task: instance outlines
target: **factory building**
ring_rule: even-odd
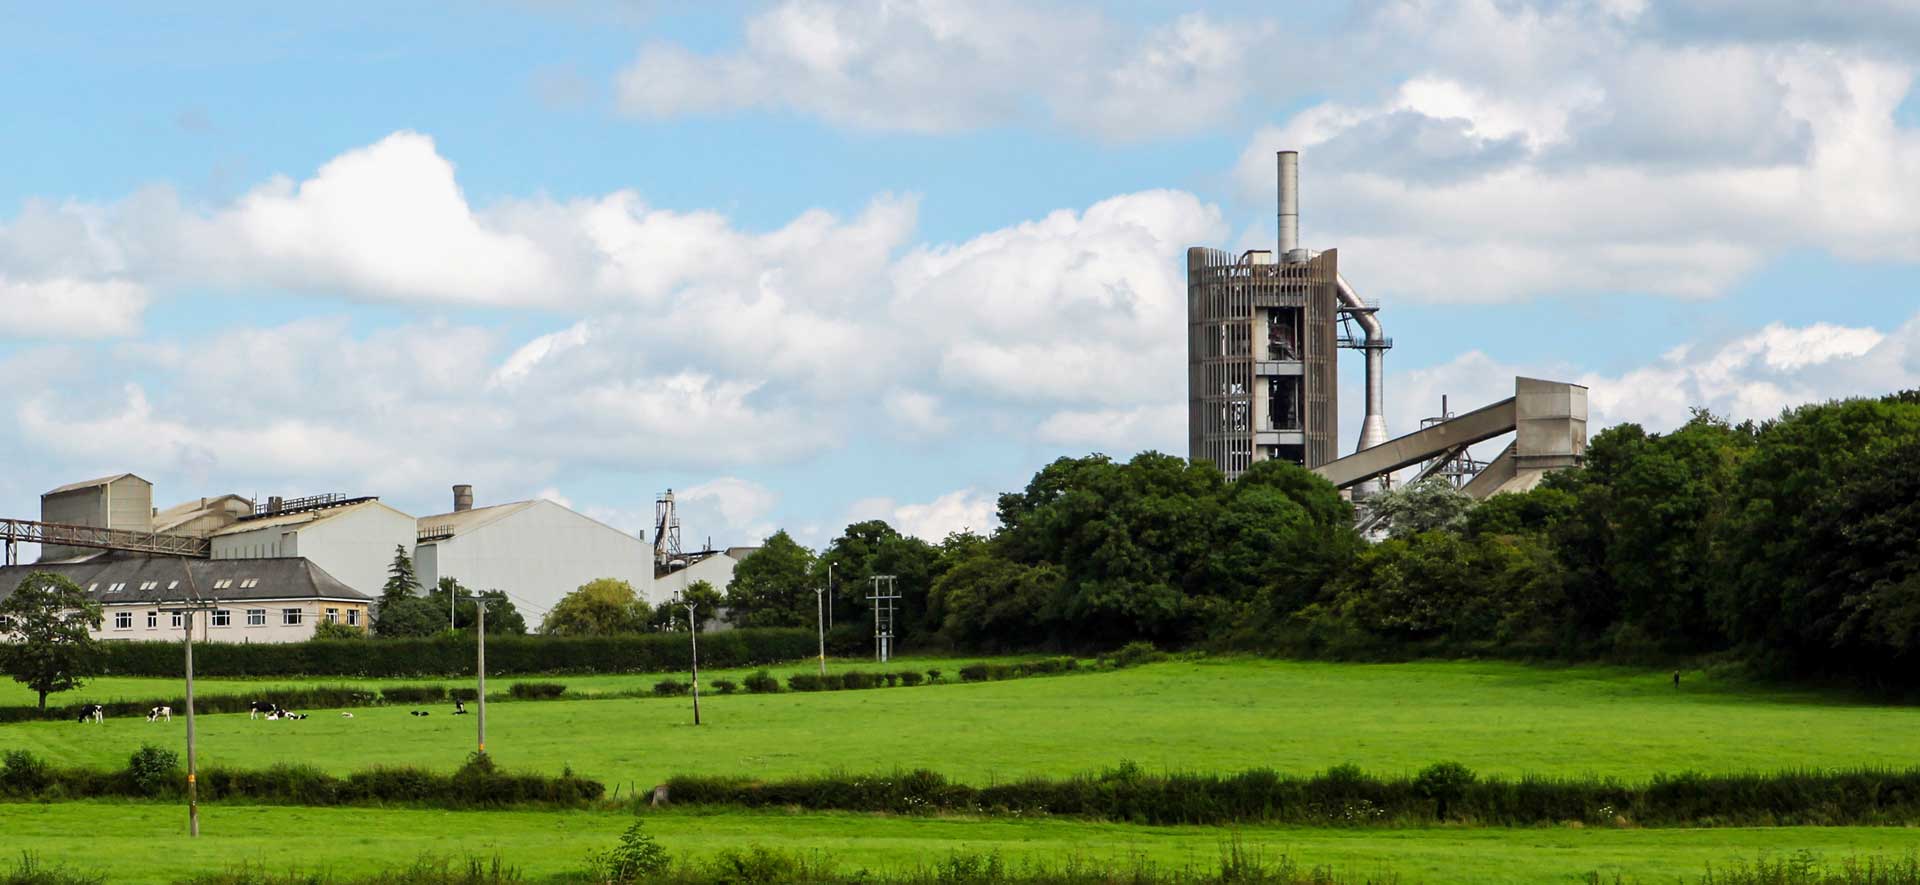
[[[1359,448],[1366,449],[1387,439],[1383,411],[1383,355],[1392,346],[1374,315],[1378,306],[1363,300],[1339,273],[1337,249],[1315,253],[1299,246],[1298,153],[1289,151],[1278,155],[1279,251],[1251,250],[1238,255],[1201,246],[1188,249],[1188,344],[1189,458],[1215,463],[1229,479],[1237,478],[1258,460],[1285,460],[1313,469],[1339,458],[1338,348],[1346,347],[1365,351],[1368,395]]]
[[[387,579],[389,566],[397,549],[412,549],[418,529],[414,518],[371,497],[349,497],[331,494],[286,500],[271,498],[259,511],[237,519],[230,525],[211,533],[211,559],[218,560],[302,557],[311,561],[345,585],[370,596],[378,596]]]
[[[504,590],[530,622],[536,622],[564,596],[591,580],[607,577],[626,581],[651,605],[668,598],[655,587],[652,549],[644,539],[612,527],[549,500],[540,499],[474,508],[471,485],[456,485],[452,511],[418,519],[414,551],[415,571],[423,587],[433,587],[441,577],[452,577],[472,591]]]
[[[140,532],[153,531],[152,483],[130,472],[63,485],[41,495],[41,521],[45,523]],[[48,544],[41,547],[39,561],[54,562],[98,554],[96,549]]]
[[[179,641],[184,625],[165,609],[193,596],[220,601],[198,623],[197,639],[216,642],[277,643],[310,640],[318,624],[330,622],[362,627],[368,623],[370,599],[303,557],[233,560],[211,560],[88,551],[99,555],[82,562],[46,563],[0,567],[0,600],[5,600],[28,575],[41,570],[69,578],[102,607],[103,623],[90,633],[97,639],[113,641],[153,640]]]

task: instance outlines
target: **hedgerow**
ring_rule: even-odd
[[[348,676],[366,678],[447,677],[471,674],[475,652],[471,638],[434,637],[417,639],[367,640],[319,640],[295,643],[203,643],[195,645],[195,673],[202,677]],[[487,637],[488,670],[493,674],[666,672],[687,669],[691,652],[684,638],[657,633],[604,637],[496,636]],[[714,668],[745,667],[810,657],[817,649],[814,631],[783,628],[725,630],[701,637],[701,663]],[[101,675],[180,678],[184,673],[180,644],[171,642],[120,642],[101,644]]]
[[[1253,822],[1330,826],[1401,825],[1439,820],[1497,826],[1577,823],[1610,826],[1820,826],[1909,824],[1920,821],[1920,769],[1712,775],[1690,773],[1657,776],[1643,785],[1604,779],[1480,777],[1457,763],[1440,763],[1412,776],[1383,779],[1344,765],[1313,776],[1284,775],[1265,768],[1230,774],[1149,774],[1128,763],[1096,775],[1062,779],[1030,779],[984,786],[957,784],[928,770],[873,776],[828,775],[772,781],[702,776],[676,777],[667,782],[675,803],[900,813],[1055,814],[1159,825]]]
[[[450,774],[409,767],[378,767],[339,777],[307,765],[283,764],[261,769],[206,768],[199,772],[199,798],[203,801],[233,800],[272,804],[319,806],[398,803],[441,808],[486,808],[538,804],[581,807],[598,801],[606,794],[604,784],[566,772],[558,776],[501,772],[484,753],[476,753],[458,770]],[[176,798],[184,794],[185,778],[176,753],[144,746],[121,771],[52,767],[22,751],[8,753],[0,770],[0,799],[41,801],[119,797],[138,798]]]

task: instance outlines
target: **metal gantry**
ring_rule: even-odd
[[[895,588],[896,575],[875,575],[870,577],[873,590],[867,598],[872,604],[875,621],[875,637],[877,662],[886,663],[891,657],[895,632],[895,604],[900,597]]]
[[[6,565],[18,564],[17,545],[23,543],[127,551],[145,554],[205,558],[210,557],[210,540],[203,538],[146,531],[127,530],[16,519],[0,519],[0,542],[4,542]]]

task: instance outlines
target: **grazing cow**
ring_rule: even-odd
[[[270,718],[274,718],[272,714],[278,713],[280,708],[274,703],[263,701],[254,701],[249,704],[250,715],[250,719],[257,719],[264,714]]]
[[[163,720],[170,723],[172,712],[170,706],[156,706],[150,709],[147,719],[148,723]]]
[[[463,701],[455,699],[456,709],[453,715],[466,715],[468,712],[465,707]]]
[[[90,721],[98,724],[104,721],[104,706],[97,704],[86,704],[81,707],[77,722],[84,724]]]

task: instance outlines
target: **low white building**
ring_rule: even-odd
[[[371,599],[339,581],[309,560],[297,557],[231,560],[205,560],[109,553],[87,561],[0,567],[0,600],[5,600],[30,573],[46,571],[71,579],[103,608],[102,627],[91,632],[96,639],[115,641],[179,641],[184,627],[168,606],[196,596],[214,605],[197,623],[196,640],[241,643],[278,643],[311,640],[318,623],[330,622],[365,628]]]
[[[386,581],[395,551],[412,549],[417,533],[416,519],[373,498],[335,499],[305,504],[245,517],[211,534],[212,556],[214,560],[302,557],[315,563],[342,583],[366,595],[377,597]]]
[[[651,605],[668,597],[655,587],[652,547],[642,539],[543,498],[472,509],[470,487],[461,486],[456,493],[455,511],[420,518],[413,558],[420,585],[431,589],[442,577],[453,577],[471,591],[499,590],[505,592],[531,625],[535,625],[561,598],[586,583],[603,577],[627,581]]]

